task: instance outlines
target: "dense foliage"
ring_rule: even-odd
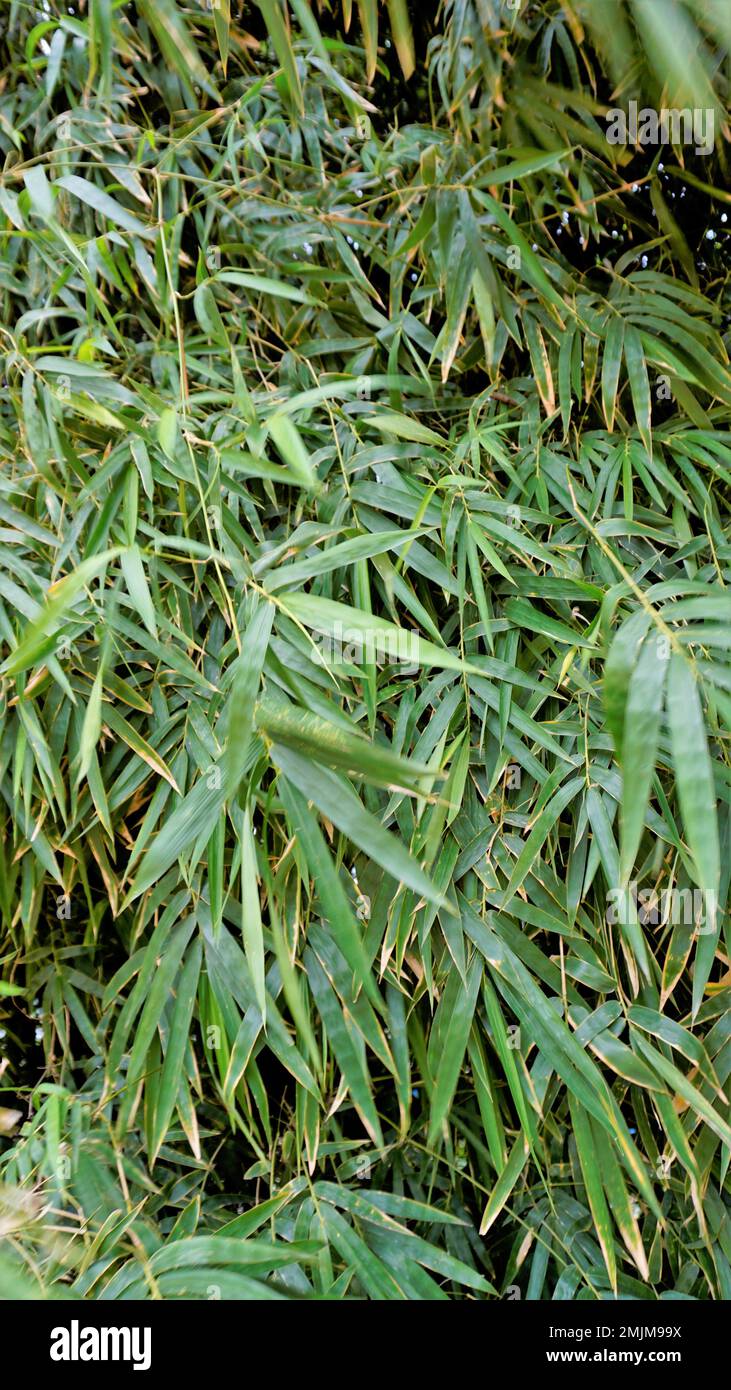
[[[444,3],[186,0],[3,0],[0,16],[0,612],[2,732],[0,746],[0,1295],[7,1296],[440,1299],[731,1298],[729,925],[731,552],[727,535],[731,456],[728,127],[731,15],[727,0],[448,0]],[[630,104],[702,111],[713,123],[712,148],[608,142],[607,111]]]

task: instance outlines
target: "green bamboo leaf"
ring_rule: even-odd
[[[610,1209],[623,1241],[636,1265],[641,1276],[645,1281],[649,1280],[649,1271],[646,1254],[637,1220],[622,1172],[612,1147],[596,1130],[594,1123],[588,1119],[594,1140],[594,1149],[599,1161],[602,1182]]]
[[[602,407],[608,431],[611,433],[613,429],[616,404],[617,390],[624,346],[624,320],[616,315],[611,318],[605,341],[602,368]]]
[[[116,547],[84,560],[70,573],[52,585],[47,593],[46,602],[37,619],[26,627],[25,634],[13,652],[0,669],[7,675],[14,676],[32,666],[54,648],[59,625],[71,608],[75,600],[92,579],[102,572],[112,560],[122,553],[121,547]]]
[[[45,221],[51,220],[54,215],[54,201],[52,187],[49,183],[43,165],[37,165],[23,172],[23,180],[29,195],[33,211]]]
[[[318,1241],[285,1242],[208,1235],[179,1240],[156,1251],[150,1259],[150,1273],[157,1277],[173,1270],[209,1266],[209,1270],[228,1265],[261,1272],[282,1268],[288,1265],[313,1260],[319,1253],[320,1245]]]
[[[244,811],[241,832],[241,881],[242,903],[242,932],[247,962],[250,970],[256,999],[262,1020],[266,1022],[265,965],[265,954],[260,906],[256,852],[249,808]]]
[[[675,1021],[664,1016],[656,1010],[635,1004],[628,1011],[629,1021],[648,1033],[661,1039],[696,1065],[708,1083],[717,1093],[722,1101],[726,1100],[705,1048],[700,1040]]]
[[[342,1260],[356,1272],[369,1298],[379,1300],[405,1299],[406,1295],[399,1285],[396,1275],[392,1272],[332,1205],[325,1203],[322,1209],[322,1219],[330,1242]]]
[[[371,1079],[369,1074],[363,1045],[347,1019],[320,963],[313,951],[308,947],[305,952],[304,962],[307,975],[313,995],[355,1107],[369,1135],[375,1144],[382,1146],[383,1138],[380,1123],[373,1100]]]
[[[603,697],[607,724],[612,737],[617,756],[621,757],[624,739],[627,697],[638,648],[649,626],[650,618],[646,612],[639,610],[623,623],[614,637],[604,669]]]
[[[102,669],[101,664],[92,686],[84,716],[81,733],[79,748],[79,762],[77,774],[77,782],[81,782],[86,775],[100,737],[102,718]]]
[[[139,1100],[139,1089],[143,1079],[147,1055],[152,1043],[184,952],[195,925],[195,917],[189,916],[172,934],[168,941],[165,953],[156,970],[136,1029],[116,1124],[116,1136],[121,1140],[132,1122]]]
[[[377,60],[378,23],[377,0],[358,0],[358,8],[366,56],[366,81],[371,84],[376,70]]]
[[[230,44],[230,0],[213,0],[213,9],[214,23],[223,72],[226,77]]]
[[[571,1123],[594,1226],[605,1263],[611,1287],[616,1295],[617,1287],[617,1266],[611,1220],[603,1190],[599,1161],[589,1117],[579,1103],[569,1096]]]
[[[157,640],[158,632],[154,605],[145,573],[140,550],[136,544],[123,551],[120,557],[120,563],[129,595],[148,631]]]
[[[434,431],[407,416],[394,412],[390,412],[374,416],[368,416],[364,422],[374,428],[403,440],[428,444],[443,451],[445,444],[445,440]]]
[[[449,905],[400,840],[385,829],[380,822],[364,808],[349,783],[340,776],[307,760],[298,754],[279,745],[273,745],[272,757],[287,779],[360,849],[375,860],[398,882],[402,882],[429,901],[449,910]]]
[[[283,70],[286,81],[290,102],[294,110],[303,118],[305,110],[303,96],[296,60],[281,5],[278,0],[257,0],[279,62]]]
[[[512,220],[503,205],[483,191],[475,189],[473,195],[495,218],[506,234],[510,242],[520,253],[520,265],[525,278],[543,295],[554,311],[554,316],[563,329],[569,309],[567,305],[552,285],[532,248],[531,244]]]
[[[575,777],[558,790],[541,811],[533,825],[515,864],[503,896],[501,905],[503,909],[507,908],[537,859],[548,835],[565,809],[584,787],[583,777]]]
[[[267,428],[270,435],[294,477],[298,480],[301,486],[309,490],[315,490],[319,484],[300,434],[293,421],[287,415],[275,415],[269,419]]]
[[[304,580],[354,564],[359,560],[383,554],[390,550],[412,545],[415,538],[427,534],[421,530],[408,532],[395,528],[355,537],[328,547],[310,557],[280,567],[278,571],[267,577],[267,585],[269,592],[273,593],[284,587],[300,584]]]
[[[630,679],[624,715],[624,740],[622,749],[623,791],[620,807],[620,885],[625,888],[629,882],[643,832],[658,746],[666,676],[668,664],[659,640],[648,637],[641,648],[639,658]]]
[[[219,100],[219,94],[211,82],[206,66],[189,31],[187,24],[180,13],[175,0],[140,0],[136,0],[139,10],[157,39],[167,60],[185,82],[189,82],[191,78],[212,95],[215,100]]]
[[[387,746],[371,742],[359,732],[352,733],[339,724],[335,724],[282,700],[264,697],[258,705],[255,716],[257,728],[272,740],[319,762],[340,768],[389,788],[420,789],[425,776],[433,777],[426,764],[415,763],[392,753]]]
[[[480,674],[480,669],[465,662],[455,653],[393,623],[352,607],[311,594],[288,594],[281,601],[285,611],[308,627],[329,637],[346,646],[362,642],[367,653],[380,654],[388,661],[438,667],[447,670]]]
[[[415,64],[414,43],[406,0],[388,0],[388,7],[393,39],[405,79],[409,80],[414,70]]]
[[[482,977],[482,965],[476,956],[468,971],[466,983],[463,987],[459,972],[454,968],[450,971],[449,980],[440,1007],[446,1015],[438,1057],[433,1059],[436,1065],[431,1101],[429,1129],[427,1142],[432,1145],[439,1135],[451,1105],[467,1045]],[[435,1020],[435,1036],[438,1022]]]
[[[201,941],[196,941],[188,954],[175,989],[175,1006],[171,1017],[170,1030],[158,1095],[154,1129],[154,1139],[150,1155],[151,1166],[155,1162],[168,1131],[181,1083],[184,1057],[196,995],[202,955]]]
[[[731,1147],[731,1127],[701,1092],[687,1077],[683,1071],[671,1062],[656,1048],[649,1044],[638,1032],[634,1030],[634,1039],[635,1045],[648,1062],[721,1140],[726,1146]]]
[[[228,347],[228,335],[211,287],[209,283],[202,283],[195,289],[193,301],[196,317],[202,329],[214,344]],[[214,9],[214,20],[220,11]]]
[[[62,188],[99,213],[106,219],[122,229],[142,238],[155,238],[156,230],[145,225],[112,197],[88,180],[75,175],[64,175],[54,181],[54,187]]]
[[[213,763],[209,770],[199,777],[158,832],[150,848],[145,854],[135,876],[123,906],[127,905],[153,885],[199,838],[209,839],[227,796],[227,785],[221,768]]]
[[[227,785],[233,790],[237,788],[246,769],[254,719],[254,708],[262,671],[271,634],[274,612],[273,604],[257,599],[242,642],[241,653],[235,665],[234,678],[228,704],[228,724],[224,771]]]
[[[699,884],[705,896],[707,921],[711,928],[715,925],[720,867],[720,855],[714,779],[698,687],[687,659],[674,651],[669,662],[667,700],[668,718],[678,797],[688,842],[696,867]]]
[[[652,456],[651,411],[651,402],[650,387],[644,350],[638,329],[626,323],[624,334],[624,353],[637,425],[640,435],[649,455]]]
[[[523,1135],[519,1135],[514,1144],[508,1159],[494,1186],[484,1211],[480,1227],[480,1235],[484,1236],[490,1229],[510,1198],[511,1194],[525,1167],[529,1153],[527,1141]]]
[[[157,774],[165,779],[176,792],[180,791],[175,778],[164,760],[158,753],[118,711],[112,704],[105,699],[102,706],[102,721],[129,746],[138,758],[148,765]]]
[[[493,169],[482,171],[476,185],[490,188],[527,177],[560,164],[570,156],[572,150],[568,149],[547,153],[537,150],[533,153]]]
[[[262,293],[304,304],[315,305],[316,301],[304,291],[279,280],[266,276],[262,276],[251,272],[232,269],[221,269],[214,278],[225,284],[231,284],[246,289],[256,290]]]
[[[565,624],[547,615],[524,599],[509,599],[505,605],[505,613],[511,622],[554,640],[565,643],[571,646],[588,647],[594,646],[594,642],[584,637],[581,632],[572,630]]]
[[[353,971],[356,988],[363,988],[378,1010],[383,1007],[371,973],[369,960],[348,898],[338,876],[322,833],[304,795],[285,778],[280,780],[280,794],[291,829],[301,844],[307,864],[314,880],[323,915],[329,923],[342,953]]]

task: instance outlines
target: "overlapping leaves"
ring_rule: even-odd
[[[504,28],[498,5],[450,5],[421,65],[432,87],[432,116],[398,123],[375,102],[385,22],[407,76],[416,51],[406,5],[358,5],[362,51],[307,4],[258,4],[256,17],[137,2],[136,10],[11,17],[11,81],[2,96],[2,346],[0,604],[4,714],[0,767],[6,835],[0,865],[6,1082],[31,1112],[10,1110],[1,1163],[6,1189],[0,1281],[13,1290],[104,1297],[494,1297],[517,1285],[526,1297],[729,1297],[728,913],[729,849],[728,351],[722,332],[723,285],[701,285],[652,158],[638,178],[657,225],[626,184],[627,151],[607,145],[589,70],[621,71],[628,42],[647,81],[667,60],[655,19],[633,3],[610,33],[591,6],[537,5]],[[555,234],[572,219],[599,257],[597,273],[577,270]],[[40,1082],[19,1067],[31,1027],[43,1056]],[[618,257],[609,226],[620,215],[632,229]],[[696,12],[667,2],[668,33]],[[127,94],[133,81],[152,92],[145,112]],[[727,99],[719,63],[709,102]]]

